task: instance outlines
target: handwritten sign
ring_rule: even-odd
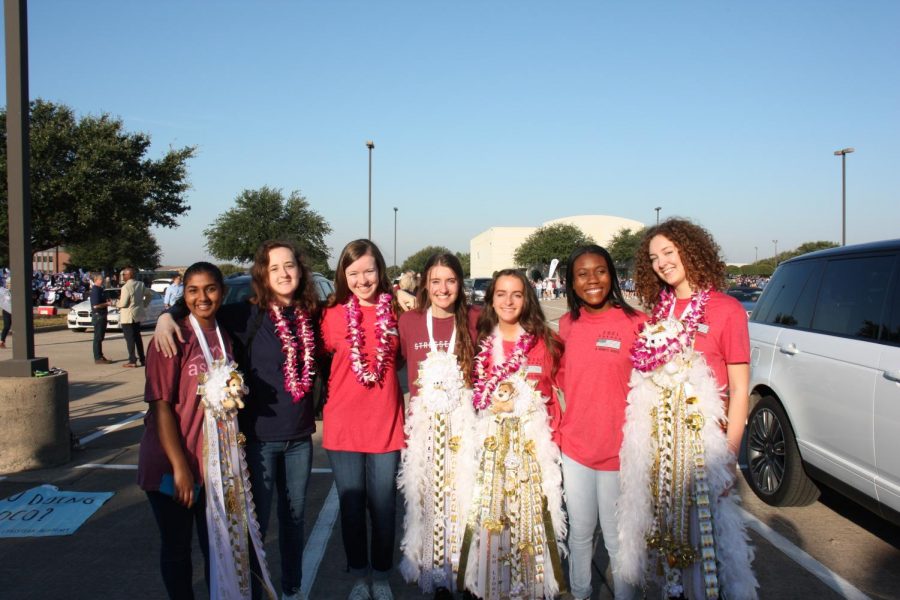
[[[0,501],[0,538],[71,535],[110,498],[115,494],[111,492],[72,492],[60,491],[57,487],[45,484],[11,496]]]

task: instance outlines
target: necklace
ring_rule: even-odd
[[[499,335],[499,331],[495,329],[491,336],[486,337],[481,343],[479,352],[475,359],[475,377],[473,397],[473,405],[478,410],[484,410],[490,405],[490,400],[498,385],[519,369],[524,362],[526,355],[534,346],[536,339],[533,335],[521,330],[511,355],[502,363],[502,342]],[[500,356],[492,360],[494,352],[499,344]]]
[[[390,339],[391,332],[396,332],[396,318],[391,306],[392,298],[390,294],[384,293],[379,296],[376,308],[376,319],[375,328],[378,335],[378,342],[375,357],[374,370],[369,370],[367,357],[363,350],[364,344],[364,334],[361,326],[362,316],[358,298],[352,294],[345,304],[348,331],[347,339],[350,344],[351,368],[358,382],[365,387],[371,387],[376,383],[381,383],[389,363],[392,346]]]
[[[663,289],[660,295],[660,301],[655,308],[651,317],[644,325],[635,342],[630,355],[634,368],[642,372],[650,372],[669,362],[677,355],[691,347],[696,332],[705,314],[705,309],[711,293],[708,289],[696,291],[679,319],[674,318],[676,299],[673,290]]]
[[[274,325],[276,334],[282,343],[282,351],[286,358],[282,368],[284,376],[284,389],[290,393],[294,403],[298,403],[308,393],[312,386],[312,377],[315,373],[314,366],[314,353],[315,349],[313,332],[308,314],[297,306],[290,320],[286,317],[281,307],[273,304],[268,311],[269,316]],[[303,360],[302,369],[298,364],[298,357],[302,343]],[[293,333],[290,326],[293,325]]]

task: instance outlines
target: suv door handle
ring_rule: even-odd
[[[900,370],[896,370],[894,371],[884,371],[883,375],[886,379],[897,382],[900,382]]]
[[[783,347],[779,347],[779,351],[784,354],[791,355],[795,355],[799,353],[799,350],[794,343],[791,343]]]

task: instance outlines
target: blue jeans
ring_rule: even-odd
[[[350,573],[363,578],[369,571],[369,554],[371,555],[372,577],[376,580],[386,580],[392,570],[395,536],[396,498],[395,480],[400,455],[399,451],[383,453],[367,453],[327,450],[339,496],[342,537]],[[367,549],[366,507],[368,507],[372,530],[371,551]]]
[[[301,587],[305,502],[312,463],[312,448],[311,435],[296,440],[267,442],[249,440],[245,447],[252,492],[261,534],[264,540],[270,519],[273,495],[276,495],[279,526],[279,545],[281,564],[281,584],[283,593],[291,594]],[[258,578],[253,577],[253,598],[261,598],[262,592]],[[258,573],[258,567],[254,556],[254,571]]]
[[[619,493],[619,471],[599,471],[583,465],[563,454],[562,464],[564,487],[569,523],[568,541],[569,551],[569,577],[571,592],[575,598],[590,598],[592,593],[591,580],[591,567],[593,552],[594,533],[599,518],[605,547],[609,556],[616,600],[628,600],[635,597],[635,588],[617,576],[617,556],[619,548],[616,510]]]
[[[178,503],[169,496],[156,491],[146,491],[148,498],[161,535],[160,568],[164,584],[169,597],[174,600],[190,600],[194,599],[191,550],[192,546],[192,527],[196,526],[200,548],[204,556],[206,582],[209,589],[209,570],[208,539],[205,509],[205,493],[201,491],[197,500],[190,509]]]

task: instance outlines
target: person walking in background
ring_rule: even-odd
[[[8,276],[0,287],[0,309],[2,309],[3,327],[0,336],[0,348],[6,348],[6,340],[12,325],[12,319],[11,314],[12,310],[11,303],[11,296],[9,288],[10,278]]]
[[[397,301],[401,309],[405,312],[411,310],[416,309],[417,305],[416,290],[416,279],[415,274],[411,271],[407,271],[400,276],[399,281],[399,287],[396,292]]]
[[[93,331],[93,353],[95,364],[108,364],[113,361],[108,360],[103,354],[102,347],[102,343],[105,338],[108,322],[108,308],[114,304],[109,298],[103,286],[104,280],[104,276],[100,273],[93,273],[91,276],[92,285],[90,293],[91,316]]]
[[[146,289],[143,283],[135,278],[135,269],[127,266],[122,272],[122,277],[124,281],[117,304],[119,311],[119,322],[124,335],[128,352],[128,361],[122,367],[131,368],[145,365],[145,353],[140,329],[142,321],[146,314],[146,308],[149,304],[151,297],[150,291]]]
[[[167,310],[176,303],[178,299],[182,297],[183,291],[182,279],[180,275],[176,275],[172,279],[170,285],[166,288],[164,296],[164,308]]]

